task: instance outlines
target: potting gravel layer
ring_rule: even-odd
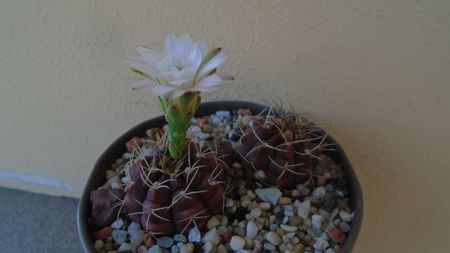
[[[132,222],[125,216],[121,216],[109,226],[94,232],[96,252],[106,253],[127,252],[150,253],[169,252],[173,253],[208,252],[280,252],[339,253],[350,229],[353,213],[349,200],[347,187],[340,168],[330,157],[322,154],[310,180],[297,186],[295,190],[286,190],[262,184],[255,180],[245,180],[247,171],[241,161],[236,161],[227,172],[231,177],[232,189],[227,195],[224,215],[215,215],[208,220],[205,233],[194,227],[185,234],[177,234],[173,236],[161,235],[156,236],[144,231],[138,223]],[[212,115],[200,118],[194,118],[187,134],[194,141],[200,143],[211,140],[216,141],[225,140],[231,143],[233,147],[238,147],[240,137],[254,116],[250,115],[250,110],[240,109],[236,112],[219,111]],[[124,154],[106,174],[110,189],[123,189],[128,182],[124,172],[128,166],[126,162],[134,154],[130,152]],[[147,138],[144,137],[139,139],[144,151]],[[261,172],[252,172],[255,179],[262,177]]]

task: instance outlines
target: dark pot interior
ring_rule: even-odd
[[[131,138],[135,136],[144,136],[147,129],[154,127],[162,127],[165,123],[164,116],[161,116],[142,122],[128,131],[110,145],[101,155],[97,161],[87,182],[79,202],[77,218],[79,235],[82,246],[85,252],[95,253],[93,237],[91,232],[88,227],[88,218],[90,215],[91,208],[89,196],[91,191],[98,188],[105,183],[105,171],[109,169],[116,159],[120,157],[126,152],[125,143]],[[344,244],[341,253],[347,253],[351,252],[359,233],[362,222],[363,212],[363,204],[362,193],[359,182],[349,161],[340,145],[329,135],[326,141],[336,143],[337,152],[333,152],[330,156],[338,163],[342,165],[343,170],[350,189],[350,197],[353,209],[355,213],[348,236]],[[240,108],[248,108],[255,114],[261,112],[266,106],[250,102],[236,101],[219,101],[215,102],[210,102],[202,103],[197,112],[196,116],[203,116],[212,114],[219,110],[236,110]]]

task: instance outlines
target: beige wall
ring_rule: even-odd
[[[142,44],[161,45],[164,35],[190,33],[194,39],[206,39],[213,46],[221,46],[231,55],[231,59],[222,70],[235,75],[238,81],[206,99],[237,99],[261,101],[283,98],[285,102],[293,104],[296,110],[306,113],[339,140],[347,151],[361,181],[365,200],[364,226],[355,252],[442,252],[450,250],[450,218],[450,132],[450,2],[446,1],[218,1],[55,1],[29,1],[3,0],[0,4],[0,185],[61,195],[78,197],[97,157],[116,137],[137,123],[160,113],[153,95],[129,91],[129,83],[133,76],[121,59],[135,53],[134,49]],[[42,183],[54,183],[56,187],[37,186],[11,179],[17,176],[31,180],[57,180]]]

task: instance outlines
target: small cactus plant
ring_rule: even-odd
[[[150,149],[156,149],[152,156],[144,156],[141,146],[134,150],[135,156],[140,158],[127,168],[127,176],[128,180],[122,204],[123,208],[122,213],[126,214],[133,221],[140,223],[143,228],[153,234],[165,234],[184,233],[193,227],[203,228],[209,218],[213,215],[223,213],[225,197],[227,190],[226,170],[228,166],[220,157],[225,156],[215,149],[215,145],[207,145],[203,147],[191,142],[186,153],[181,159],[173,160],[163,151],[167,146],[161,143],[150,145]]]
[[[325,143],[326,135],[317,136],[313,127],[308,125],[301,117],[287,113],[282,110],[269,109],[265,117],[259,117],[252,121],[241,137],[238,151],[247,166],[254,170],[256,178],[269,185],[278,186],[287,189],[294,189],[299,183],[303,183],[312,179],[314,175],[313,170],[319,160],[323,151],[332,151],[332,144]]]
[[[132,221],[140,223],[145,230],[154,234],[163,234],[184,233],[194,226],[202,230],[211,215],[222,214],[224,210],[224,202],[227,191],[226,170],[228,166],[224,160],[234,152],[229,143],[200,145],[192,142],[186,137],[186,132],[201,101],[201,92],[212,92],[221,84],[234,78],[229,76],[216,74],[217,67],[223,63],[227,57],[219,47],[209,51],[205,41],[194,42],[187,34],[178,38],[170,35],[164,40],[164,55],[149,47],[138,47],[139,56],[125,59],[142,78],[133,85],[133,89],[150,89],[157,95],[168,126],[167,133],[160,129],[152,129],[147,132],[149,145],[135,136],[125,145],[132,154],[123,171],[126,175],[125,190],[112,192],[105,202],[102,198],[105,194],[105,188],[101,188],[91,193],[91,200],[93,208],[93,223],[101,227],[111,222],[113,212],[118,216],[124,214]]]

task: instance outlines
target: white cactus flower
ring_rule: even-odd
[[[217,87],[226,81],[234,79],[226,75],[215,74],[217,67],[224,63],[228,56],[218,48],[208,51],[208,47],[206,42],[201,40],[194,43],[189,35],[184,35],[178,38],[172,35],[168,35],[164,41],[164,53],[162,54],[153,48],[147,47],[141,47],[137,48],[139,56],[126,58],[125,61],[138,73],[142,75],[143,79],[139,80],[133,84],[132,89],[151,89],[156,95],[166,99],[173,99],[178,97],[188,91],[207,92],[215,91]]]

